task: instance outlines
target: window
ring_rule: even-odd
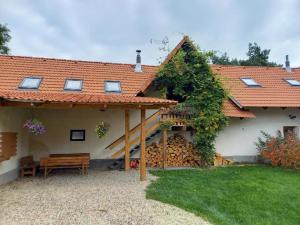
[[[119,81],[105,81],[105,91],[108,92],[115,92],[120,93],[121,91],[121,85]]]
[[[261,85],[257,83],[254,79],[250,78],[240,78],[247,86],[254,87],[260,87]]]
[[[300,81],[299,81],[295,79],[285,79],[286,83],[287,81],[289,85],[290,84],[292,86],[300,86]]]
[[[293,134],[297,137],[300,137],[298,136],[299,134],[299,128],[296,126],[285,126],[284,125],[283,130],[284,137],[287,137],[288,133],[292,133]]]
[[[64,90],[79,91],[83,90],[82,89],[83,80],[82,82],[82,80],[74,79],[67,79],[65,82]]]
[[[21,83],[19,87],[19,88],[24,89],[38,89],[40,85],[42,78],[36,77],[26,77],[28,78],[24,78]]]
[[[70,135],[70,141],[85,141],[85,130],[71,130]]]

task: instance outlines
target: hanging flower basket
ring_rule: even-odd
[[[37,119],[28,119],[28,121],[27,119],[23,125],[23,128],[27,129],[29,132],[34,134],[38,136],[39,135],[41,135],[45,133],[46,132],[46,128],[45,127],[42,123],[42,122]]]
[[[107,133],[109,129],[109,125],[107,123],[101,122],[100,124],[96,125],[95,131],[99,139],[103,138]]]

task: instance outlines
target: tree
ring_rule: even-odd
[[[212,51],[210,58],[213,64],[228,65],[252,66],[283,66],[274,62],[269,62],[269,55],[271,50],[267,49],[261,50],[261,48],[258,44],[254,42],[255,43],[249,43],[248,47],[248,51],[246,54],[248,58],[245,60],[239,60],[235,58],[234,59],[230,59],[226,52],[225,53],[221,53],[221,55],[216,51]]]
[[[0,54],[8,54],[10,50],[9,49],[7,45],[7,44],[11,38],[10,33],[9,35],[10,30],[8,29],[6,25],[4,25],[0,24]]]
[[[162,91],[166,98],[179,101],[179,103],[175,110],[179,113],[186,115],[188,113],[190,119],[186,122],[189,124],[195,129],[195,134],[193,137],[193,141],[194,145],[199,152],[203,161],[208,165],[212,163],[215,153],[215,148],[214,144],[217,133],[227,124],[227,119],[222,110],[223,101],[228,96],[217,76],[213,72],[208,63],[209,59],[207,53],[201,51],[189,39],[181,47],[181,48],[170,61],[161,68],[158,73],[154,83],[157,89]]]
[[[235,58],[236,59],[230,59],[226,52],[225,53],[221,53],[220,57],[215,50],[214,52],[213,50],[211,57],[210,58],[213,64],[226,65],[239,65],[239,61]]]
[[[251,43],[250,42],[248,46],[248,50],[247,54],[248,58],[247,60],[240,60],[240,65],[245,66],[278,66],[277,64],[273,62],[269,62],[269,55],[271,50],[269,49],[260,50],[262,49],[254,42],[253,44]]]

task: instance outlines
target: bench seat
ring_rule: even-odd
[[[48,157],[44,157],[40,159],[40,165],[41,169],[44,169],[44,176],[46,177],[50,171],[54,169],[65,168],[76,168],[80,169],[82,174],[87,174],[90,162],[90,154],[88,153],[77,153],[73,154],[52,154]]]

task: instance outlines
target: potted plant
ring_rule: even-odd
[[[28,130],[29,132],[34,134],[38,136],[39,135],[41,135],[45,133],[46,131],[46,129],[42,122],[35,118],[31,119],[29,119],[24,122],[23,127],[24,128]]]
[[[103,138],[107,133],[109,129],[109,125],[106,123],[104,123],[103,121],[101,122],[97,125],[96,126],[95,131],[99,139]]]
[[[163,120],[161,121],[160,122],[160,130],[163,130],[161,131],[166,130],[170,130],[173,125],[174,125],[174,121],[170,120]]]

